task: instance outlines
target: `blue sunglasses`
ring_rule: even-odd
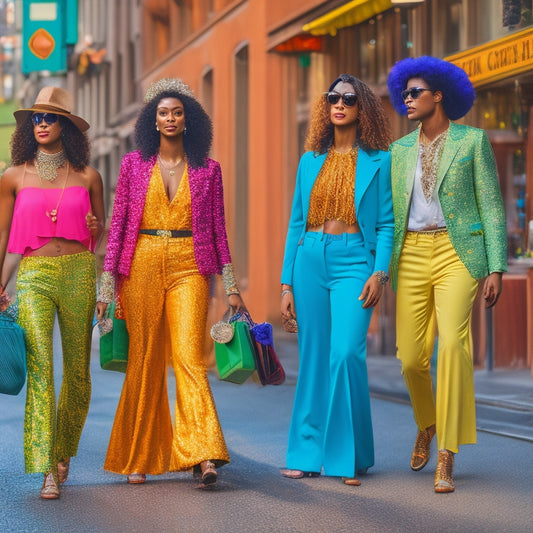
[[[47,125],[51,125],[58,121],[58,116],[57,114],[49,113],[34,113],[32,116],[32,121],[34,126],[38,126],[44,119],[44,121]]]

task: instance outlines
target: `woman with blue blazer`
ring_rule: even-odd
[[[390,154],[386,151],[390,137],[390,128],[380,100],[364,83],[351,75],[343,74],[332,83],[327,93],[316,102],[306,143],[307,151],[300,160],[286,243],[281,280],[282,287],[281,312],[284,317],[294,316],[297,320],[300,364],[288,441],[287,466],[281,473],[288,478],[316,477],[323,471],[326,475],[342,477],[347,485],[360,485],[357,474],[365,471],[374,464],[373,437],[366,363],[366,342],[372,311],[380,298],[387,282],[394,227],[390,180]]]

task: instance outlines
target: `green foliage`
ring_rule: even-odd
[[[10,163],[10,149],[9,144],[11,136],[15,128],[15,120],[13,114],[14,111],[20,107],[16,101],[9,101],[0,103],[0,176]]]

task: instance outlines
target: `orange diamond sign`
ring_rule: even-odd
[[[55,47],[55,41],[53,37],[49,32],[42,28],[38,28],[30,38],[28,43],[30,51],[36,56],[41,59],[47,59],[52,53]]]

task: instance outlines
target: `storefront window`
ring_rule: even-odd
[[[522,105],[522,90],[520,83],[516,82],[500,87],[479,91],[471,119],[475,118],[475,123],[486,130],[495,153],[501,188],[505,206],[507,225],[509,256],[515,258],[525,254],[528,248],[526,240],[527,232],[526,195],[526,136],[528,120],[528,108]]]

